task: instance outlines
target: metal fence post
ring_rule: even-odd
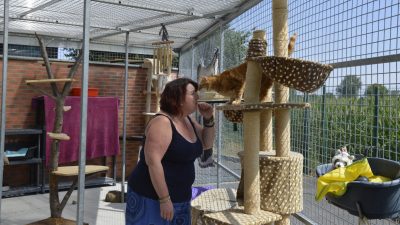
[[[378,124],[379,112],[379,92],[377,84],[374,88],[374,109],[373,128],[373,140],[372,138],[373,143],[373,147],[375,151],[375,156],[378,157],[379,157],[378,140],[378,130],[379,122]],[[381,156],[384,157],[384,155]]]
[[[218,142],[217,151],[217,188],[221,187],[220,186],[221,180],[221,171],[220,173],[221,165],[220,167],[221,161],[221,156],[222,142],[221,137],[222,137],[221,133],[222,133],[223,124],[222,111],[217,111],[218,117],[218,125],[217,144]],[[224,30],[222,26],[220,28],[220,47],[219,62],[219,66],[218,71],[220,74],[223,70],[223,64],[224,44]]]
[[[309,168],[309,159],[310,161],[309,154],[309,143],[308,145],[309,139],[309,109],[304,109],[303,122],[303,142],[302,149],[305,160],[306,158],[305,165],[306,164],[303,168],[303,173],[308,174],[307,171]],[[304,93],[303,102],[308,102],[309,98],[308,93]]]
[[[326,130],[327,132],[326,125],[326,87],[324,84],[323,89],[322,99],[321,112],[321,124],[322,134],[321,138],[322,140],[322,144],[320,152],[322,162],[324,163],[329,161],[330,155],[329,157],[329,152],[326,145],[327,145],[326,138]],[[326,152],[326,154],[322,154],[325,152]],[[325,159],[322,157],[325,156]]]

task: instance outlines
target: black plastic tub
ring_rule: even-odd
[[[348,183],[346,192],[343,196],[337,197],[327,193],[326,197],[327,201],[334,205],[347,211],[351,214],[357,216],[361,216],[360,213],[368,219],[376,219],[395,218],[400,216],[400,163],[390,160],[378,158],[367,158],[372,171],[374,175],[380,175],[393,179],[391,181],[380,183],[375,183],[363,181],[355,181]],[[318,177],[332,170],[332,164],[324,164],[317,167],[316,172]]]

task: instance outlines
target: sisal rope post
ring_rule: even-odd
[[[273,25],[273,32],[274,56],[288,57],[288,38],[287,40],[288,32],[288,26],[287,22],[288,18],[288,7],[287,0],[273,0],[272,3]],[[284,109],[275,111],[275,121],[276,125],[275,129],[276,145],[276,156],[281,157],[285,157],[289,156],[290,148],[290,113],[289,109]],[[279,84],[275,83],[275,103],[284,103],[288,102],[289,96],[289,88]],[[278,225],[286,225],[290,224],[289,215],[282,215],[283,219],[275,223]]]
[[[273,0],[273,34],[274,52],[275,56],[286,57],[288,53],[287,50],[288,41],[287,38],[288,31],[287,18],[287,0]],[[276,121],[276,151],[277,156],[283,157],[288,156],[290,149],[290,114],[288,109],[282,109],[276,111],[275,115]],[[287,103],[289,96],[289,88],[279,84],[275,83],[275,103]]]
[[[243,112],[244,140],[244,150],[245,154],[243,163],[244,169],[244,212],[248,214],[255,214],[260,211],[260,187],[259,164],[260,134],[260,111]],[[248,60],[247,65],[246,78],[245,82],[244,99],[245,103],[259,103],[259,97],[261,78],[262,70],[260,65],[256,62]],[[265,32],[259,30],[253,32],[253,39],[265,40]]]
[[[272,149],[272,109],[268,110],[264,110],[260,112],[260,151],[271,151]],[[249,56],[255,57],[266,56],[267,48],[267,44],[265,41],[265,36],[263,39],[259,40],[253,40],[253,41],[249,43],[249,48],[253,48],[252,45],[255,45],[259,47],[257,47],[257,51],[249,52]],[[268,102],[272,102],[272,90],[270,87],[267,92],[267,95],[263,98],[265,99],[260,99],[258,100],[262,103]],[[261,80],[261,85],[266,85],[266,84],[262,82],[264,80],[262,78]]]
[[[272,109],[270,110],[265,110],[261,111],[260,116],[260,151],[272,151],[273,147],[273,135],[272,130],[273,132],[272,121],[272,114],[273,110]],[[267,93],[266,98],[259,101],[264,102],[272,102],[272,88],[270,88]]]

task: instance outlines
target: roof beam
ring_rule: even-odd
[[[208,14],[205,14],[202,18],[196,17],[190,17],[173,20],[163,23],[165,25],[169,25],[174,24],[191,21],[201,19],[207,18],[211,18],[215,19],[215,17],[222,14],[222,13],[231,12],[231,10],[222,10],[224,11],[219,11]],[[142,30],[149,29],[160,26],[160,23],[156,23],[149,25],[135,28],[127,30],[114,32],[106,34],[96,36],[92,37],[92,40],[99,39],[124,33],[128,31],[131,32],[136,32]]]
[[[124,33],[128,31],[131,32],[136,32],[142,30],[148,29],[161,26],[160,25],[160,23],[155,23],[157,24],[152,24],[147,26],[143,26],[141,27],[135,28],[125,31],[119,31],[92,37],[92,40],[99,39],[103,38],[120,34]],[[163,23],[164,25],[168,25],[194,20],[196,20],[200,18],[196,18],[190,17],[192,18],[186,18],[174,20],[167,22]]]
[[[191,16],[198,17],[203,17],[203,15],[198,13],[196,13],[190,10],[186,11],[177,10],[173,9],[169,9],[164,7],[157,7],[151,6],[153,7],[143,5],[130,3],[128,4],[124,4],[119,0],[118,1],[114,0],[110,1],[102,0],[92,0],[92,2],[96,2],[108,4],[117,5],[121,6],[126,7],[141,9],[159,12],[176,14],[179,15]]]
[[[177,38],[186,39],[190,39],[190,37],[181,35],[170,35],[169,33],[169,37],[172,38]],[[155,33],[140,31],[135,32],[138,33],[149,35],[156,36],[160,36],[158,32],[156,33]]]
[[[48,2],[31,9],[32,10],[29,10],[18,15],[18,17],[22,18],[23,17],[34,12],[41,10],[58,2],[63,1],[61,0],[52,0]]]
[[[84,25],[81,23],[75,22],[65,22],[57,20],[40,18],[38,17],[33,17],[25,16],[21,18],[18,16],[14,15],[10,15],[10,20],[15,21],[26,21],[38,23],[58,24],[59,25],[74,26],[81,27]],[[91,28],[94,28],[108,30],[119,30],[121,29],[117,27],[103,26],[91,26]],[[0,15],[0,19],[4,19],[4,17]]]
[[[191,40],[186,43],[181,47],[180,51],[183,51],[189,48],[199,40],[207,36],[213,32],[217,29],[233,20],[235,18],[240,15],[244,12],[261,2],[263,0],[247,0],[249,1],[244,1],[241,5],[237,7],[235,11],[222,17],[216,22],[202,31],[195,37]]]

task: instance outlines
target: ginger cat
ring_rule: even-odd
[[[243,63],[238,66],[231,69],[225,71],[220,74],[213,76],[205,76],[200,78],[199,90],[204,88],[208,90],[214,90],[220,94],[230,98],[230,103],[235,104],[240,104],[243,95],[245,79],[246,77],[247,63]],[[271,88],[274,81],[265,76],[262,76],[261,83],[260,97],[260,101],[263,101],[267,94],[269,88]],[[296,32],[290,39],[288,47],[288,57],[293,53],[294,49],[295,42],[297,35]]]
[[[230,103],[235,104],[240,104],[244,89],[245,77],[246,72],[247,68],[247,63],[242,63],[237,67],[227,70],[220,74],[215,76],[205,76],[201,78],[199,88],[200,89],[206,88],[208,90],[214,90],[220,94],[225,96],[230,97]],[[273,81],[265,76],[262,76],[260,95],[260,99],[263,99],[267,93],[268,88],[272,87]]]

